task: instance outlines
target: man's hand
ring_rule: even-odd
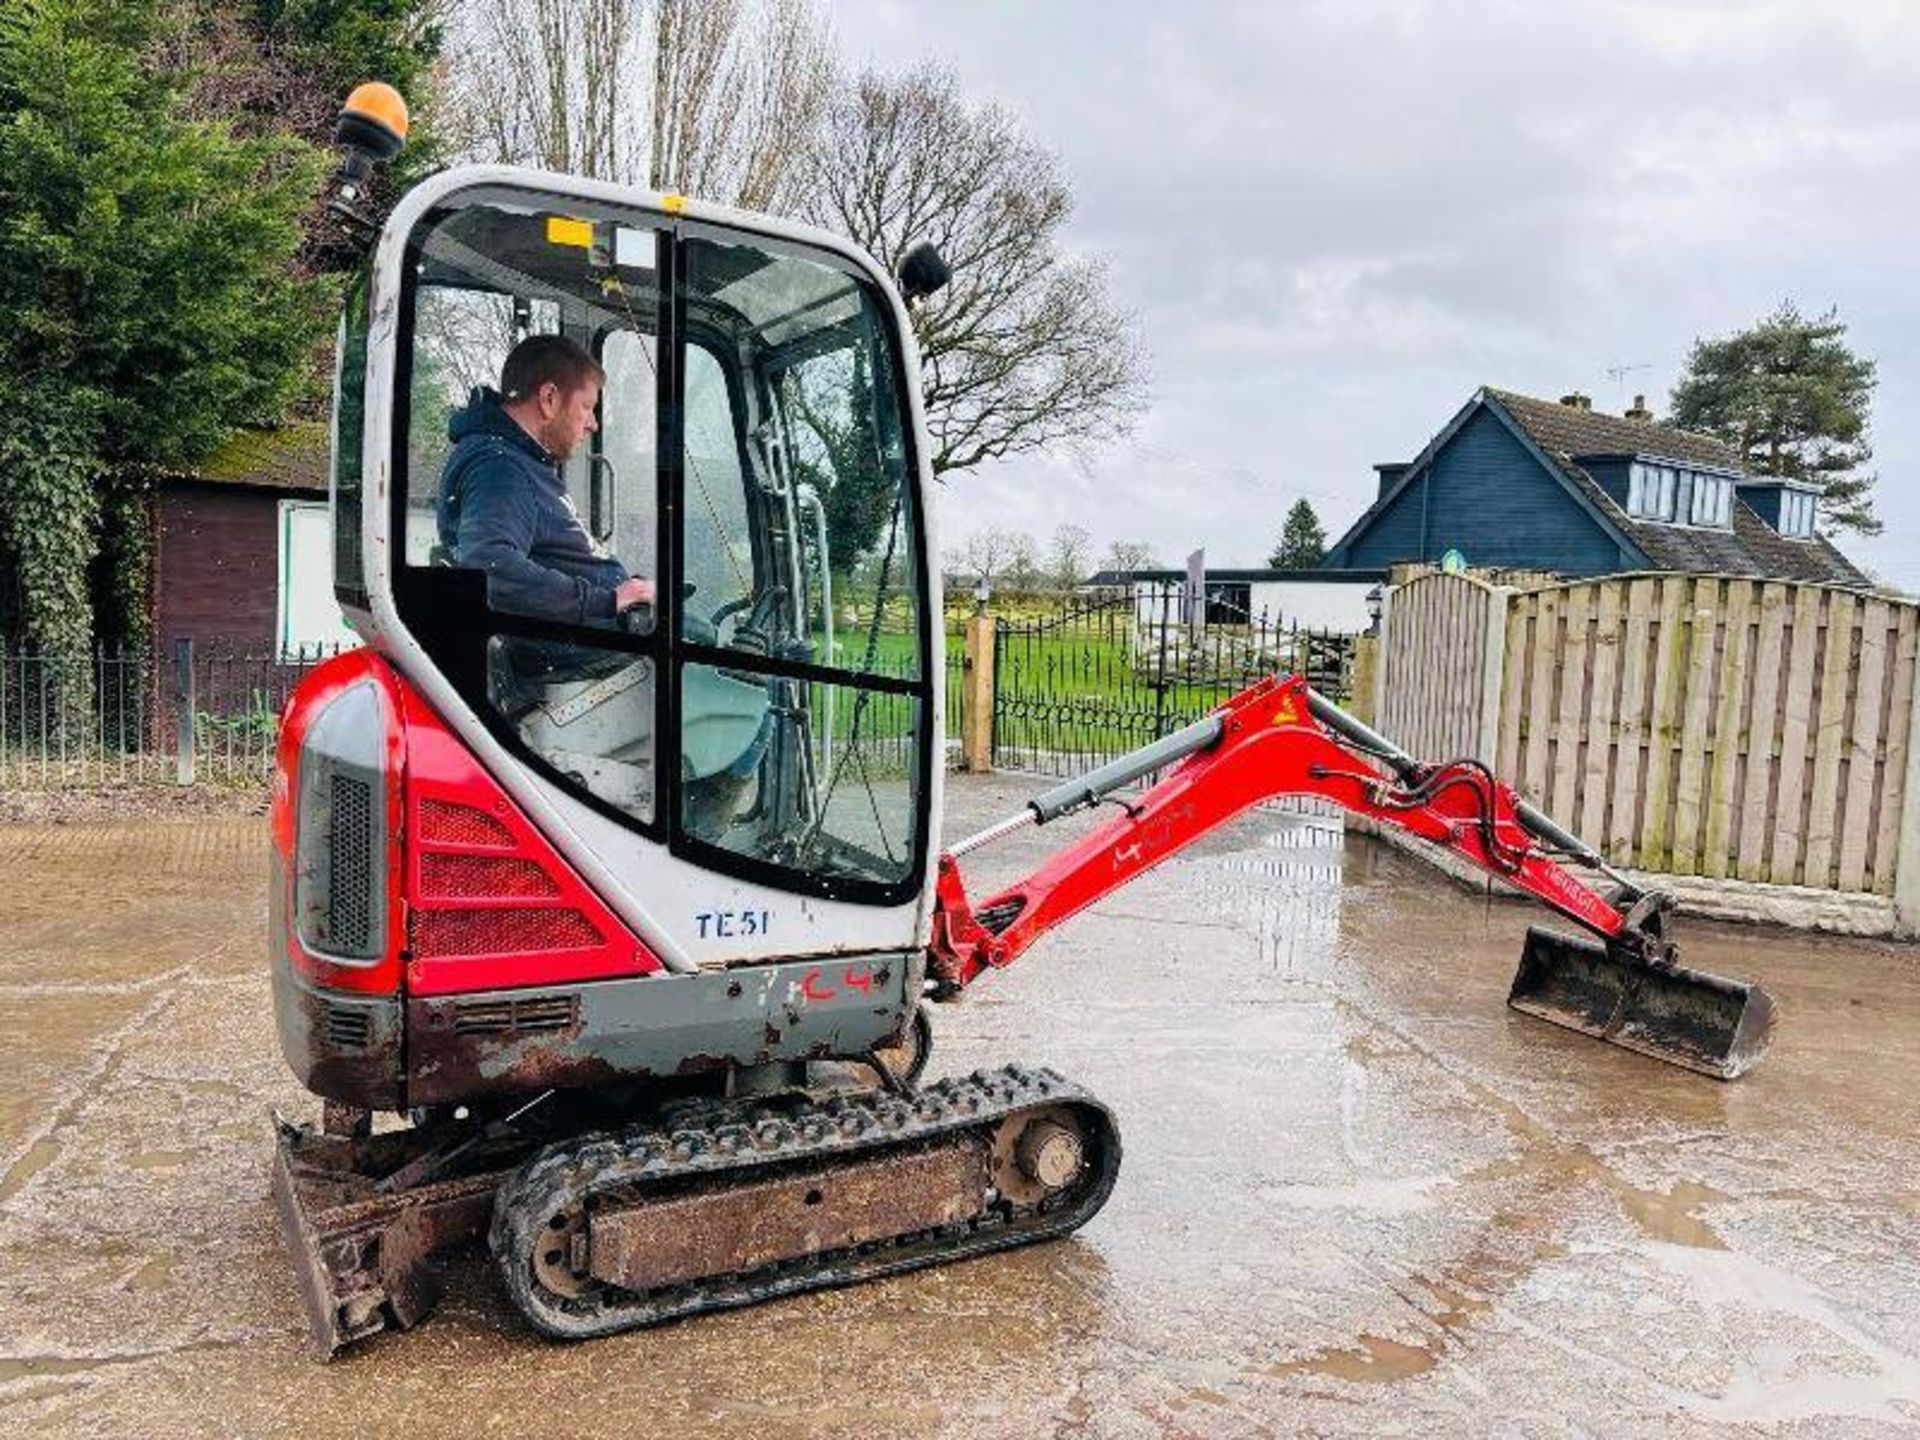
[[[624,612],[639,605],[653,603],[656,596],[656,587],[653,581],[639,577],[629,577],[618,585],[614,590],[616,612]]]

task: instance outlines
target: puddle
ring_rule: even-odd
[[[162,1288],[170,1279],[173,1271],[178,1262],[178,1257],[170,1253],[163,1253],[149,1258],[130,1274],[123,1283],[129,1289],[147,1291]]]
[[[1422,1314],[1435,1332],[1421,1342],[1398,1340],[1370,1332],[1360,1334],[1353,1345],[1328,1348],[1298,1359],[1258,1367],[1256,1372],[1275,1379],[1299,1375],[1319,1375],[1362,1384],[1390,1383],[1411,1378],[1434,1369],[1476,1320],[1494,1309],[1495,1299],[1542,1262],[1563,1257],[1568,1251],[1556,1242],[1536,1243],[1527,1254],[1509,1257],[1477,1249],[1449,1268],[1446,1278],[1413,1276],[1411,1282],[1437,1303],[1433,1309],[1403,1294]]]
[[[1592,1181],[1606,1190],[1637,1229],[1648,1239],[1690,1247],[1722,1250],[1729,1248],[1710,1224],[1697,1213],[1703,1207],[1728,1202],[1733,1197],[1696,1181],[1680,1180],[1668,1191],[1640,1188],[1628,1182],[1586,1147],[1550,1142],[1532,1144],[1516,1155],[1478,1167],[1463,1178],[1463,1184],[1495,1180],[1539,1178],[1556,1190]]]
[[[50,1357],[0,1358],[0,1384],[8,1384],[27,1379],[87,1374],[96,1369],[101,1362],[91,1359],[69,1359]]]
[[[1413,1377],[1431,1370],[1438,1364],[1444,1345],[1424,1346],[1407,1344],[1371,1334],[1362,1334],[1355,1347],[1323,1351],[1304,1359],[1273,1364],[1262,1368],[1260,1373],[1276,1378],[1302,1374],[1323,1375],[1355,1383],[1389,1383]]]
[[[139,1170],[151,1170],[175,1168],[185,1165],[193,1158],[194,1151],[184,1150],[155,1150],[141,1152],[128,1162],[129,1168]]]
[[[61,1143],[50,1139],[37,1140],[8,1170],[4,1178],[0,1180],[0,1205],[10,1201],[34,1176],[52,1163],[61,1153]]]
[[[1604,1171],[1613,1194],[1627,1214],[1649,1238],[1690,1247],[1725,1250],[1727,1246],[1717,1233],[1695,1212],[1702,1206],[1725,1202],[1731,1199],[1729,1195],[1693,1181],[1679,1181],[1665,1194],[1632,1186],[1610,1171]]]

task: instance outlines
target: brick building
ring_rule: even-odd
[[[191,637],[197,645],[256,656],[289,655],[301,648],[352,642],[331,594],[331,559],[327,509],[329,453],[325,425],[304,422],[270,430],[242,431],[187,474],[164,477],[157,485],[153,506],[155,537],[150,601],[153,637],[165,654],[178,638]]]

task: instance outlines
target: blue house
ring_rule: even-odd
[[[1872,582],[1815,530],[1816,486],[1746,472],[1739,453],[1716,439],[1655,423],[1641,396],[1623,417],[1595,412],[1586,396],[1572,394],[1555,403],[1486,387],[1475,394],[1412,462],[1378,465],[1378,498],[1328,551],[1325,566],[1351,570],[1438,559],[1456,549],[1476,568],[1532,569],[1579,577],[1629,571],[1677,571],[1816,581],[1866,588]]]

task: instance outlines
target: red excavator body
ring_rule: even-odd
[[[1420,761],[1290,677],[1264,680],[1202,720],[1041,796],[996,827],[941,850],[944,657],[927,441],[908,306],[934,303],[946,266],[925,246],[908,250],[895,279],[842,238],[761,216],[574,178],[503,168],[448,170],[421,182],[378,225],[363,212],[369,173],[405,132],[397,96],[357,92],[340,132],[349,152],[333,207],[355,257],[338,344],[333,462],[335,597],[368,646],[315,669],[282,716],[273,796],[270,955],[279,1037],[292,1070],[324,1104],[318,1125],[279,1121],[273,1184],[315,1339],[322,1353],[429,1313],[445,1249],[485,1235],[511,1299],[545,1335],[577,1339],[1065,1235],[1099,1210],[1119,1175],[1119,1130],[1099,1100],[1049,1070],[1014,1065],[923,1085],[934,1002],[952,1001],[1057,925],[1255,803],[1311,795],[1444,848],[1570,920],[1586,938],[1533,932],[1509,1001],[1518,1009],[1728,1079],[1764,1047],[1772,1009],[1757,989],[1682,969],[1666,932],[1667,908],[1471,760]],[[973,905],[960,858],[1003,834],[1104,802],[1119,809],[1024,881]],[[594,425],[555,441],[502,368],[536,334],[570,341],[567,404],[593,405]]]

